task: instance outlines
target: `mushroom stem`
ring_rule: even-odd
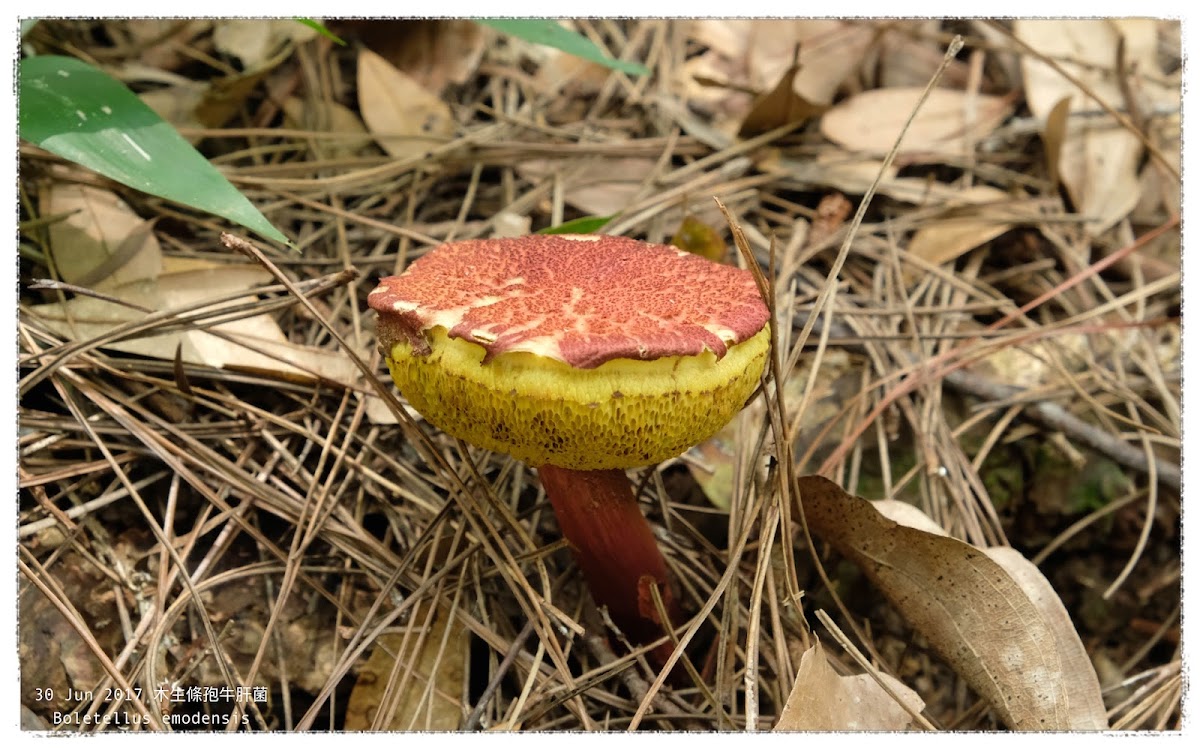
[[[613,622],[634,645],[645,644],[665,635],[650,592],[650,582],[657,582],[667,613],[673,623],[678,624],[678,613],[670,587],[666,565],[649,524],[638,507],[628,478],[622,470],[574,470],[544,464],[539,469],[539,474],[564,536],[570,544],[597,606],[605,606]],[[651,653],[662,664],[673,649],[669,641]]]

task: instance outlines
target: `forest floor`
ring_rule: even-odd
[[[648,74],[624,73],[466,21],[327,21],[344,46],[294,21],[41,21],[25,38],[26,49],[81,58],[108,70],[175,126],[298,246],[299,252],[254,238],[266,264],[229,251],[219,236],[239,228],[112,182],[25,142],[20,155],[19,631],[23,727],[91,732],[114,728],[656,730],[908,728],[990,730],[1043,723],[988,692],[1038,695],[1047,677],[1094,711],[1041,726],[1176,729],[1181,724],[1180,337],[1180,25],[1178,21],[693,21],[578,21],[571,26],[614,57],[642,62]],[[610,632],[583,584],[533,471],[509,457],[469,448],[381,398],[370,381],[388,382],[365,299],[376,283],[447,240],[522,235],[580,219],[585,230],[674,244],[726,263],[757,262],[772,288],[776,364],[756,399],[720,434],[668,463],[630,473],[678,585],[680,666],[668,676]],[[920,510],[962,550],[1009,547],[1052,588],[975,589],[966,604],[947,606],[943,581],[922,578],[943,547],[928,533],[875,560],[916,582],[920,604],[956,621],[1003,608],[1004,626],[963,631],[970,658],[950,654],[936,626],[906,611],[900,585],[872,570],[836,523],[807,535],[801,517],[806,475],[820,474],[865,500],[898,500]],[[1055,634],[1016,653],[1012,632]],[[740,254],[717,197],[745,239]],[[369,363],[360,373],[342,344]],[[944,64],[956,34],[966,45]]]

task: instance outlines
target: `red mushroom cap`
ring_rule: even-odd
[[[617,358],[645,360],[698,354],[707,350],[722,358],[730,345],[743,342],[762,330],[769,315],[751,274],[671,247],[605,235],[535,235],[526,237],[462,241],[441,246],[414,262],[402,276],[384,278],[369,298],[370,307],[385,314],[380,323],[395,330],[381,331],[381,339],[405,339],[417,345],[424,332],[439,325],[451,336],[475,343],[486,349],[485,362],[503,352],[524,351],[556,359],[583,370]]]

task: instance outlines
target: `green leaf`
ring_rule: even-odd
[[[607,216],[585,216],[565,222],[556,226],[544,228],[535,233],[540,234],[588,234],[597,231],[614,218],[615,214]]]
[[[516,37],[532,43],[549,46],[619,71],[636,75],[647,75],[650,71],[644,66],[634,62],[618,60],[608,56],[588,39],[567,29],[550,19],[476,19],[477,23],[488,26],[507,35]]]
[[[71,57],[37,56],[20,61],[19,122],[20,137],[49,151],[135,189],[220,216],[275,241],[292,245],[214,166],[124,85],[93,66]]]
[[[297,22],[314,30],[339,45],[344,47],[348,44],[342,39],[328,29],[324,24],[309,18],[295,18]]]

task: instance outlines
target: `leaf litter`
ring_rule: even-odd
[[[648,66],[651,76],[605,72],[490,30],[397,22],[355,47],[270,25],[86,20],[42,20],[25,42],[47,52],[71,45],[127,76],[139,95],[192,81],[191,117],[214,80],[232,85],[186,133],[302,250],[264,250],[273,270],[224,251],[218,221],[64,168],[39,150],[22,145],[19,488],[22,679],[103,696],[106,687],[262,685],[266,700],[158,703],[172,712],[245,710],[251,729],[451,728],[723,730],[1062,727],[1177,729],[1180,720],[1178,22],[976,21],[576,20],[572,27],[612,55]],[[685,617],[676,633],[695,672],[659,676],[609,632],[585,593],[531,473],[510,459],[455,444],[358,374],[339,338],[385,379],[364,301],[371,287],[439,242],[543,229],[608,216],[601,229],[718,254],[772,272],[777,362],[760,392],[731,428],[677,460],[633,474],[673,569]],[[954,32],[968,36],[889,168],[882,163]],[[1103,138],[1122,140],[1111,186],[1077,187]],[[788,104],[739,139],[757,96],[829,106],[802,123]],[[816,472],[837,480],[827,495],[855,509],[825,516],[795,477]],[[852,496],[886,500],[929,531],[894,524]],[[52,707],[22,696],[26,726],[48,726]],[[70,707],[113,714],[130,706],[93,697]],[[851,218],[878,177],[877,195],[857,225]],[[730,229],[711,203],[716,195],[737,220]],[[1059,62],[1076,80],[1046,74],[1045,59]],[[388,47],[405,38],[420,55]]]

